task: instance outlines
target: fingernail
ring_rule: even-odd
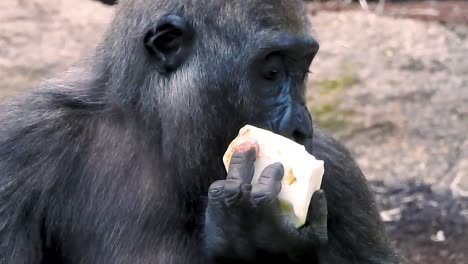
[[[259,148],[258,142],[255,139],[249,138],[241,138],[243,139],[239,139],[238,146],[237,144],[236,150],[242,152],[249,151],[253,146],[258,154]]]
[[[253,146],[249,143],[243,143],[241,144],[236,147],[236,151],[240,152],[244,152],[249,151],[252,147]]]

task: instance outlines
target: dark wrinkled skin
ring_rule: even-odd
[[[207,0],[121,0],[117,5],[116,16],[94,54],[70,71],[40,84],[27,93],[0,103],[0,264],[48,264],[261,263],[284,263],[395,264],[402,262],[387,239],[374,199],[363,174],[348,151],[338,142],[315,127],[304,102],[308,69],[319,48],[317,41],[311,36],[307,12],[300,0],[248,0],[229,1]],[[237,149],[228,174],[223,165],[222,156],[240,128],[247,124],[267,129],[303,144],[308,152],[324,162],[325,169],[321,190],[314,193],[305,225],[296,230],[280,219],[276,195],[280,190],[283,164],[272,164],[263,171],[260,183],[250,185],[255,147],[244,145]]]

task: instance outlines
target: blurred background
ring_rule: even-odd
[[[337,137],[350,149],[370,182],[381,209],[381,215],[395,244],[412,263],[468,264],[468,0],[446,1],[389,0],[383,1],[324,0],[306,2],[314,28],[312,34],[319,40],[321,48],[311,67],[308,102],[314,121]],[[8,100],[8,96],[25,91],[39,81],[61,72],[92,52],[111,19],[115,8],[97,0],[0,0],[0,100]]]

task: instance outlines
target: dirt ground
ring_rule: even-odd
[[[391,237],[412,263],[430,263],[463,264],[468,262],[468,198],[463,197],[468,190],[468,60],[468,1],[426,2],[402,4],[391,3],[386,6],[382,15],[364,11],[357,5],[345,5],[338,3],[313,3],[309,5],[315,35],[320,43],[321,48],[311,68],[309,96],[309,105],[315,121],[343,141],[352,152],[371,183],[376,194]],[[49,77],[66,69],[91,52],[110,21],[114,9],[93,1],[55,0],[0,0],[0,97],[8,101],[8,96],[24,91],[40,80]]]
[[[468,1],[446,1],[439,5],[432,3],[411,3],[387,6],[382,16],[363,11],[358,5],[334,8],[332,3],[310,6],[315,33],[322,47],[312,67],[309,105],[316,121],[339,137],[352,151],[374,188],[391,236],[412,263],[468,263],[468,201],[466,197],[468,188],[468,49]],[[414,16],[416,12],[434,15],[430,16]]]

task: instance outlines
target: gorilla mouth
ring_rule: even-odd
[[[297,143],[303,145],[307,138],[308,140],[308,137],[304,134],[299,131],[295,130],[292,134],[291,139],[295,141]]]

